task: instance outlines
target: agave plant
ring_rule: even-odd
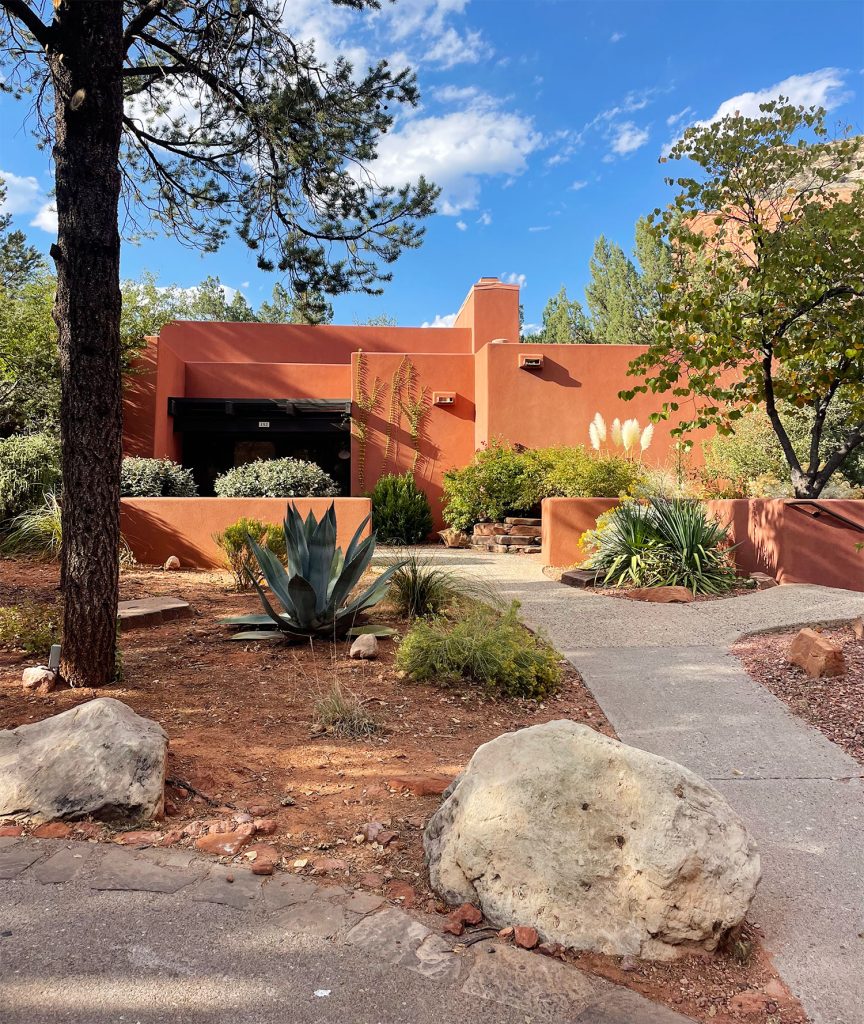
[[[249,545],[271,592],[282,606],[281,613],[275,610],[261,583],[253,580],[266,614],[230,617],[220,620],[229,624],[257,627],[253,630],[237,633],[232,639],[243,640],[282,636],[287,638],[336,637],[363,632],[390,633],[383,627],[354,626],[357,615],[380,602],[388,591],[390,578],[404,563],[400,562],[390,566],[358,595],[352,597],[352,592],[371,562],[376,546],[376,533],[364,540],[360,539],[371,516],[366,517],[358,527],[345,553],[336,546],[336,513],[332,502],[319,522],[310,510],[305,522],[293,504],[289,504],[284,524],[287,570],[276,554],[249,537]]]

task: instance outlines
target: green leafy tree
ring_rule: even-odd
[[[558,294],[549,299],[543,311],[541,329],[536,335],[528,339],[533,342],[562,344],[591,343],[594,339],[589,322],[580,303],[576,300],[568,300],[566,289],[563,285]]]
[[[312,44],[285,34],[282,5],[272,0],[64,0],[48,5],[24,0],[0,0],[0,47],[3,91],[35,98],[38,141],[52,150],[59,233],[51,252],[58,270],[54,318],[58,324],[62,397],[64,641],[61,673],[74,686],[103,684],[113,678],[118,579],[122,367],[119,203],[124,198],[124,226],[134,233],[159,227],[203,251],[215,251],[234,224],[264,270],[279,270],[297,293],[332,295],[354,290],[377,295],[400,253],[421,243],[421,220],[433,211],[437,190],[423,179],[396,189],[381,186],[367,169],[376,157],[378,138],[393,125],[394,107],[418,102],[411,70],[394,71],[383,61],[359,74],[343,58],[325,66]],[[339,8],[376,9],[379,0],[332,0]]]
[[[831,142],[827,137],[824,109],[794,106],[782,99],[761,105],[759,117],[730,115],[711,125],[689,128],[670,153],[671,159],[691,159],[699,169],[698,176],[667,179],[680,190],[671,205],[655,212],[655,231],[671,246],[673,271],[660,314],[657,337],[646,353],[631,364],[630,372],[646,380],[621,397],[641,392],[672,393],[661,414],[679,409],[680,400],[694,401],[695,412],[675,433],[713,425],[727,433],[750,410],[763,408],[780,445],[797,497],[818,497],[830,478],[864,442],[864,192],[856,186],[864,167],[860,138],[845,136]],[[780,413],[787,406],[808,423],[804,446],[797,448]],[[826,446],[826,421],[840,402],[849,412],[840,436]]]

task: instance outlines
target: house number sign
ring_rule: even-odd
[[[261,428],[269,428],[270,426],[270,421],[258,421],[258,427]]]

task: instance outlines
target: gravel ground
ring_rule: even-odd
[[[796,632],[792,631],[751,637],[739,641],[731,650],[740,658],[749,674],[789,707],[791,711],[815,727],[864,765],[864,640],[857,640],[850,626],[822,630],[824,636],[841,644],[846,662],[846,673],[842,676],[812,680],[802,669],[787,662],[786,656]]]

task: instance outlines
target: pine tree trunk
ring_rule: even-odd
[[[62,575],[65,607],[63,628],[61,674],[72,686],[100,686],[114,678],[119,559],[119,474],[121,454],[120,312],[118,207],[120,187],[119,154],[123,108],[122,78],[123,46],[122,0],[74,0],[55,7],[56,42],[49,55],[55,101],[55,164],[58,240],[52,251],[58,269],[54,317],[59,330],[61,381],[62,498]]]

